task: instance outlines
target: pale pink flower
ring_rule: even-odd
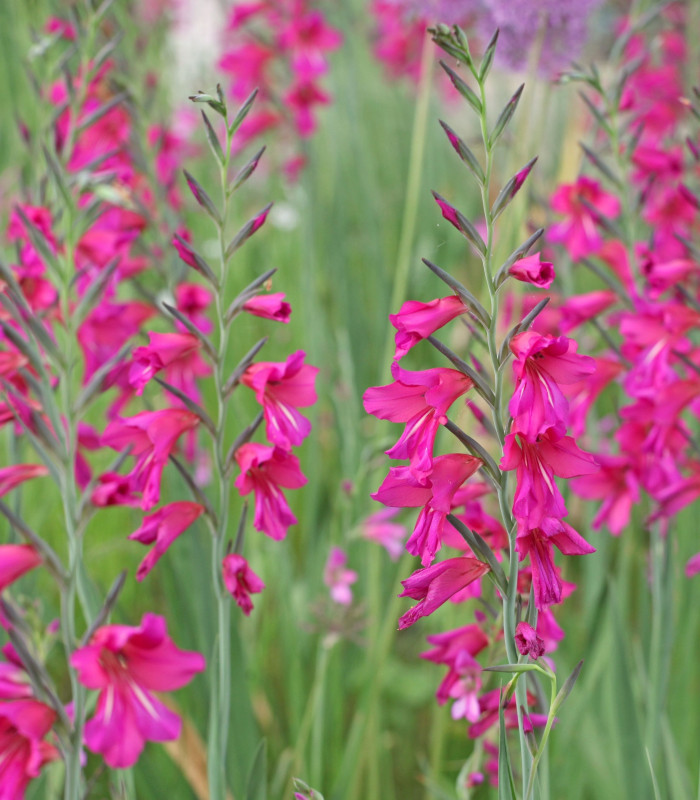
[[[139,565],[136,575],[138,581],[143,580],[170,546],[205,510],[200,504],[188,501],[178,501],[166,505],[144,518],[141,526],[127,538],[145,544],[151,544],[155,545]]]
[[[384,508],[370,515],[362,524],[362,533],[364,538],[381,544],[386,550],[392,561],[397,561],[403,550],[403,544],[407,537],[407,528],[403,525],[392,521],[400,511],[396,508]]]
[[[253,610],[253,604],[249,595],[262,592],[265,587],[263,582],[250,567],[247,561],[241,554],[231,553],[222,558],[222,575],[225,587],[246,616]]]
[[[164,618],[150,613],[143,615],[141,626],[109,625],[100,627],[92,637],[88,645],[77,650],[71,655],[70,664],[78,672],[78,680],[89,689],[100,690],[95,715],[85,724],[85,743],[90,750],[102,754],[107,765],[114,769],[128,768],[137,762],[146,741],[165,741],[177,739],[181,728],[181,719],[152,693],[179,689],[205,668],[205,660],[199,653],[179,650],[168,636]]]
[[[356,572],[345,568],[348,558],[346,553],[341,548],[333,547],[330,553],[324,569],[324,583],[329,588],[332,600],[341,605],[350,605],[352,601],[352,594],[351,585],[357,581],[358,576]]]

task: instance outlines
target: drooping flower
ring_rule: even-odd
[[[230,553],[222,559],[222,574],[225,587],[246,616],[250,614],[253,608],[253,603],[249,595],[262,592],[265,587],[264,583],[250,567],[247,560],[241,555],[236,553]]]
[[[447,422],[447,411],[454,401],[473,386],[472,380],[463,373],[453,369],[438,368],[421,371],[405,371],[395,361],[391,370],[395,380],[392,384],[367,389],[362,397],[366,412],[382,419],[406,423],[406,428],[396,444],[385,453],[391,457],[398,459],[410,459],[412,469],[420,480],[430,473],[432,468],[434,440],[440,425]]]
[[[448,666],[448,672],[438,688],[436,695],[438,701],[442,706],[449,698],[454,696],[452,689],[454,685],[460,678],[457,664],[461,654],[466,652],[472,659],[489,645],[489,638],[477,624],[473,623],[454,630],[428,636],[427,641],[435,648],[420,654],[422,658],[429,660],[434,663]]]
[[[513,263],[509,270],[509,274],[516,279],[522,282],[528,283],[539,288],[549,288],[554,280],[555,276],[552,262],[542,261],[540,252],[518,260]]]
[[[318,368],[304,363],[305,353],[299,350],[289,356],[286,362],[257,362],[248,367],[241,378],[241,383],[254,390],[258,401],[263,407],[266,423],[266,433],[269,441],[288,451],[292,446],[301,444],[311,429],[311,423],[296,409],[312,405],[317,400],[314,385]]]
[[[424,507],[419,516],[413,532],[406,545],[407,552],[421,557],[423,566],[430,565],[441,546],[443,529],[446,519],[452,508],[453,497],[462,484],[482,465],[481,459],[465,454],[448,454],[434,458],[431,472],[421,482],[408,467],[393,467],[373,498],[389,506],[400,507]]]
[[[346,569],[347,555],[341,548],[333,547],[330,553],[324,569],[324,583],[329,588],[332,600],[341,605],[350,605],[352,601],[352,594],[351,585],[357,581],[358,575],[354,570]]]
[[[284,300],[285,294],[281,292],[264,295],[256,295],[245,302],[241,308],[252,315],[284,323],[289,323],[292,309],[289,303]]]
[[[185,360],[200,349],[201,343],[197,337],[189,333],[163,333],[149,332],[149,345],[136,348],[133,353],[134,360],[129,370],[129,382],[136,390],[136,394],[140,396],[146,383],[158,372],[172,365],[176,362]]]
[[[86,688],[100,691],[95,714],[85,725],[85,743],[91,751],[102,754],[106,763],[113,769],[129,768],[137,761],[146,741],[164,741],[177,739],[182,720],[152,693],[171,691],[182,687],[205,668],[205,660],[199,653],[179,650],[168,636],[164,618],[147,612],[143,617],[140,626],[108,625],[98,628],[88,645],[77,650],[71,655],[70,664],[78,672],[78,679]]]
[[[534,660],[536,660],[545,653],[545,645],[543,640],[531,626],[526,621],[522,621],[517,624],[514,639],[519,652],[523,655],[527,655]]]
[[[577,342],[564,336],[554,337],[529,330],[518,334],[510,340],[509,347],[515,358],[513,366],[516,379],[516,387],[508,408],[514,420],[514,430],[532,440],[552,427],[560,437],[566,432],[568,420],[568,403],[559,386],[578,382],[595,370],[594,359],[576,354]]]
[[[0,703],[0,800],[23,800],[28,783],[40,775],[41,768],[48,762],[59,758],[59,753],[55,747],[43,739],[49,732],[56,718],[56,712],[42,703],[32,698],[25,698]]]
[[[396,329],[394,362],[399,360],[417,343],[432,334],[453,319],[467,311],[466,307],[458,296],[455,295],[443,298],[438,298],[427,303],[406,300],[397,314],[390,315],[389,320]]]
[[[415,572],[401,583],[405,589],[399,596],[407,596],[420,601],[399,618],[399,629],[403,629],[413,624],[420,618],[431,614],[458,592],[490,570],[489,565],[470,557],[458,557],[446,560]]]
[[[137,460],[131,473],[135,489],[142,492],[142,507],[145,511],[158,503],[160,496],[160,484],[162,472],[179,437],[185,432],[194,428],[198,422],[197,415],[187,410],[171,408],[162,410],[141,412],[132,417],[113,421],[107,427],[102,438],[103,444],[119,451],[131,447],[130,454],[136,456]]]
[[[31,544],[5,544],[0,546],[0,592],[22,576],[42,563],[41,557]]]
[[[263,445],[255,443],[246,443],[236,451],[235,458],[242,472],[234,483],[243,496],[254,491],[255,503],[254,528],[279,541],[284,538],[290,525],[296,524],[297,520],[292,512],[280,487],[291,488],[299,488],[307,482],[300,470],[298,458],[282,448]]]
[[[166,505],[144,518],[141,526],[127,538],[145,544],[151,544],[155,545],[139,565],[136,576],[137,581],[143,580],[170,546],[205,510],[200,504],[188,501],[178,501]]]

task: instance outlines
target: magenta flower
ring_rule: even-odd
[[[242,374],[241,382],[255,391],[258,402],[262,405],[266,423],[266,434],[270,442],[288,451],[294,445],[300,445],[311,429],[311,423],[296,409],[312,405],[317,399],[314,385],[318,368],[304,363],[305,353],[299,350],[289,356],[286,362],[261,362],[253,364]]]
[[[297,131],[301,137],[306,138],[313,134],[317,125],[312,109],[318,105],[323,105],[331,103],[331,97],[325,92],[312,80],[302,79],[295,82],[285,94],[283,100],[293,115]]]
[[[352,601],[352,594],[351,585],[357,581],[358,576],[356,572],[345,568],[348,558],[346,553],[341,548],[333,547],[330,553],[324,569],[324,583],[329,588],[332,600],[341,605],[349,606]]]
[[[38,477],[44,476],[48,474],[48,470],[44,465],[38,464],[17,464],[6,467],[0,468],[0,498],[25,481]]]
[[[540,526],[546,518],[562,519],[567,513],[563,498],[554,480],[554,476],[568,478],[595,473],[599,468],[593,456],[579,449],[571,436],[555,438],[551,429],[531,442],[514,432],[505,437],[504,454],[499,466],[504,471],[516,469],[517,483],[513,506],[513,510],[520,530],[531,530]]]
[[[31,781],[38,776],[44,764],[59,757],[59,753],[55,747],[44,740],[56,718],[56,712],[39,701],[29,698],[0,703],[0,800],[23,800],[26,788]]]
[[[243,305],[243,310],[253,315],[267,319],[284,323],[289,323],[292,310],[290,304],[284,301],[285,293],[278,292],[265,295],[257,295],[246,301]]]
[[[289,526],[297,522],[280,487],[291,488],[298,488],[306,484],[306,478],[301,472],[298,458],[280,447],[272,447],[255,443],[246,443],[236,451],[235,456],[241,472],[234,484],[244,496],[254,491],[255,501],[254,528],[279,541],[285,537]]]
[[[205,660],[199,653],[179,650],[168,636],[164,618],[150,613],[143,615],[141,626],[109,625],[98,628],[88,645],[75,651],[70,658],[71,666],[78,672],[78,679],[86,688],[100,691],[94,717],[85,725],[85,743],[91,751],[102,754],[109,767],[116,769],[128,768],[137,761],[146,741],[167,741],[179,738],[181,719],[154,696],[153,692],[171,691],[186,685],[196,673],[205,670]]]
[[[429,474],[432,468],[434,440],[440,425],[447,422],[447,411],[454,401],[473,386],[471,379],[461,372],[452,369],[438,368],[415,372],[402,369],[395,361],[392,367],[392,374],[396,380],[392,384],[367,389],[363,396],[364,407],[367,412],[381,419],[407,423],[404,432],[397,443],[385,453],[395,459],[410,459],[412,469],[420,480]]]
[[[388,317],[390,321],[397,331],[395,338],[396,347],[393,361],[399,361],[416,344],[430,335],[456,317],[466,312],[466,307],[458,296],[450,296],[445,298],[438,298],[427,303],[415,301],[406,301],[398,313]]]
[[[522,533],[519,530],[516,540],[516,547],[521,561],[529,554],[530,558],[536,608],[541,609],[553,604],[560,603],[562,599],[562,583],[553,561],[552,544],[566,555],[579,555],[592,553],[596,550],[568,524],[558,519],[543,519],[542,527],[534,528]]]
[[[160,484],[162,472],[179,437],[185,432],[194,428],[198,422],[198,417],[192,412],[180,409],[171,408],[152,412],[142,412],[132,417],[114,421],[107,426],[102,438],[103,444],[119,451],[131,447],[130,454],[136,456],[137,460],[131,473],[135,489],[142,492],[142,507],[145,511],[160,501]]]
[[[537,253],[518,260],[509,268],[509,274],[516,279],[522,282],[528,283],[539,288],[549,288],[555,277],[555,273],[552,262],[541,261],[541,254]]]
[[[249,566],[248,562],[241,554],[231,553],[222,558],[222,574],[225,587],[246,616],[253,610],[253,604],[249,595],[262,592],[265,587],[264,583]]]
[[[559,308],[562,318],[559,326],[562,333],[567,333],[585,322],[597,317],[620,299],[613,290],[596,290],[584,294],[574,295],[568,298]]]
[[[4,591],[8,586],[28,572],[41,564],[43,560],[31,544],[5,544],[0,546],[0,592]]]
[[[127,538],[147,545],[156,544],[139,565],[136,575],[138,581],[143,580],[174,541],[178,537],[205,511],[204,507],[196,503],[188,501],[179,501],[166,505],[144,518],[141,526]]]
[[[311,10],[304,12],[297,8],[278,38],[278,43],[281,48],[292,52],[292,68],[295,73],[306,79],[311,79],[322,75],[327,69],[327,61],[324,53],[337,49],[341,45],[343,40],[341,34],[335,29],[327,25],[321,11]]]
[[[543,640],[531,626],[526,622],[522,621],[517,624],[514,639],[519,652],[523,655],[527,655],[534,660],[536,660],[545,653],[545,644]]]
[[[595,370],[594,359],[576,354],[577,342],[562,336],[556,338],[533,331],[526,331],[513,337],[508,345],[515,358],[513,367],[516,378],[516,387],[508,408],[514,420],[514,430],[532,441],[551,426],[560,437],[565,433],[568,422],[568,403],[559,386],[580,381]]]
[[[460,487],[482,464],[481,460],[466,454],[449,454],[434,458],[431,473],[421,482],[408,467],[391,467],[389,474],[372,498],[389,506],[406,507],[424,507],[419,516],[413,532],[406,545],[407,551],[413,555],[420,556],[423,566],[429,565],[434,559],[436,553],[441,547],[442,533],[446,518],[452,508],[454,495]]]
[[[585,499],[599,499],[604,500],[592,523],[593,529],[599,529],[604,522],[613,535],[619,535],[629,522],[632,507],[640,498],[638,478],[635,471],[635,460],[627,456],[612,456],[600,454],[596,456],[601,469],[594,474],[581,476],[572,482],[572,490],[579,496]]]
[[[575,183],[560,186],[551,198],[551,206],[554,211],[565,216],[565,220],[550,227],[548,234],[551,241],[563,243],[573,260],[577,260],[598,251],[602,244],[602,238],[598,229],[596,215],[612,220],[619,215],[621,207],[618,198],[602,190],[598,182],[582,175]]]
[[[489,642],[488,637],[478,625],[473,623],[457,629],[433,635],[426,637],[428,642],[435,646],[434,649],[420,654],[422,658],[429,660],[434,663],[448,666],[448,672],[438,688],[436,695],[439,704],[445,704],[450,697],[454,697],[453,687],[461,678],[458,666],[464,652],[472,658],[488,646]]]
[[[129,370],[129,382],[136,390],[136,394],[140,396],[146,383],[158,372],[170,366],[179,361],[185,361],[201,347],[201,342],[197,337],[189,333],[163,333],[149,332],[149,345],[136,348],[133,353],[134,360]]]
[[[431,614],[454,595],[489,571],[488,565],[472,557],[459,557],[446,560],[415,572],[402,583],[404,590],[399,596],[407,596],[420,601],[403,615],[399,621],[399,630],[403,629],[413,624],[420,618]]]
[[[129,475],[124,476],[113,472],[106,472],[98,476],[96,485],[91,496],[91,501],[95,506],[104,507],[115,505],[123,505],[135,507],[141,504],[141,500],[136,493],[133,483],[133,476]]]

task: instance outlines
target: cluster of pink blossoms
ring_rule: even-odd
[[[603,500],[592,527],[605,526],[616,536],[630,524],[632,508],[646,495],[653,505],[646,524],[658,523],[664,535],[674,515],[700,495],[700,483],[695,441],[688,419],[698,417],[699,359],[692,332],[700,325],[697,239],[700,229],[698,182],[700,175],[700,148],[697,129],[682,148],[680,128],[691,118],[682,82],[687,43],[682,31],[684,9],[674,6],[665,13],[667,28],[658,36],[659,47],[652,51],[642,34],[631,36],[624,58],[633,67],[621,93],[616,111],[634,134],[629,144],[622,142],[619,152],[606,153],[606,131],[599,132],[601,159],[609,163],[608,174],[614,173],[619,163],[628,163],[629,195],[640,211],[624,206],[622,184],[609,182],[610,190],[586,175],[556,191],[550,205],[563,218],[551,229],[550,238],[563,244],[572,260],[590,267],[605,281],[602,288],[565,298],[541,316],[536,323],[540,330],[570,330],[589,321],[607,333],[596,359],[596,372],[587,380],[564,387],[574,410],[573,429],[583,432],[590,407],[605,388],[616,384],[622,397],[617,417],[607,417],[599,423],[610,435],[598,443],[599,473],[574,480],[572,489],[586,500]],[[593,82],[593,101],[607,114],[604,91]],[[700,555],[686,565],[689,576],[700,570]]]
[[[0,424],[9,425],[43,457],[44,464],[20,464],[0,469],[0,497],[26,480],[47,476],[73,472],[81,523],[108,506],[128,506],[148,513],[129,539],[152,547],[137,570],[136,580],[143,580],[179,536],[199,518],[216,519],[205,493],[212,474],[210,449],[200,442],[203,427],[213,436],[214,424],[203,406],[202,380],[212,381],[216,356],[208,336],[213,330],[214,293],[199,281],[212,273],[190,244],[190,236],[181,225],[171,252],[163,248],[183,204],[177,173],[191,146],[165,127],[151,127],[146,134],[155,159],[155,180],[142,170],[131,146],[140,132],[116,88],[119,83],[115,62],[106,60],[67,81],[57,81],[46,94],[54,110],[54,150],[46,155],[55,181],[74,205],[75,226],[48,207],[19,202],[11,212],[6,236],[18,255],[0,282],[0,375],[3,381]],[[201,654],[179,650],[168,636],[165,618],[146,612],[139,626],[101,625],[67,657],[82,686],[99,692],[96,708],[84,728],[84,744],[114,769],[134,765],[147,741],[171,740],[180,734],[180,717],[152,693],[180,689],[206,666]],[[310,433],[310,424],[298,409],[314,404],[316,368],[304,363],[305,354],[299,350],[281,362],[246,362],[228,389],[249,388],[260,405],[269,444],[251,442],[257,423],[230,456],[225,476],[243,496],[254,494],[254,528],[278,540],[296,520],[282,491],[306,483],[293,450]],[[7,644],[0,669],[0,797],[19,798],[46,761],[66,756],[66,747],[51,730],[59,715],[67,731],[69,714],[57,700],[51,707],[33,697],[23,656]],[[68,579],[58,557],[27,528],[33,544],[0,546],[0,591],[43,561],[60,583]],[[229,322],[241,312],[274,322],[289,323],[291,308],[281,292],[267,292],[261,280],[244,291],[229,310]],[[252,611],[251,596],[265,587],[240,553],[228,551],[221,560],[221,583],[246,615]],[[285,33],[286,47],[317,77],[324,70],[314,54],[314,14],[309,12],[304,29]],[[195,499],[161,504],[163,474],[169,463],[184,464]],[[54,398],[73,373],[81,379],[73,406],[74,430]],[[101,432],[82,420],[86,410],[104,395],[107,421]],[[159,270],[168,279],[171,301],[161,306],[149,289]],[[73,42],[78,32],[54,19],[51,29],[60,41]],[[269,206],[246,225],[245,239],[264,224]],[[92,464],[112,461],[111,450],[120,454],[112,468],[95,474]],[[182,282],[171,277],[188,273],[177,258],[201,274]],[[175,331],[150,330],[163,318],[174,320]],[[148,410],[130,410],[144,394],[149,399]],[[70,370],[61,351],[71,336]],[[189,188],[201,204],[200,186],[188,178]],[[179,270],[160,268],[168,258]],[[3,627],[12,628],[9,616],[1,615]],[[73,452],[65,445],[74,436]]]
[[[250,114],[240,129],[239,141],[241,145],[267,131],[291,129],[304,138],[311,136],[317,127],[316,113],[318,108],[331,102],[331,97],[320,84],[329,67],[327,55],[341,45],[342,37],[337,30],[328,25],[321,11],[315,8],[310,0],[263,0],[232,5],[225,36],[225,49],[218,65],[220,70],[231,77],[229,88],[232,97],[241,103],[253,90],[258,89],[257,109]],[[286,162],[285,170],[292,179],[304,164],[303,156],[295,154]]]

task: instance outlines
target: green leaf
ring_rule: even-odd
[[[500,591],[505,594],[507,591],[507,581],[505,573],[501,565],[486,542],[480,535],[469,528],[458,518],[449,513],[446,518],[449,523],[461,534],[472,550],[479,558],[490,566],[493,576]]]
[[[76,128],[76,136],[99,120],[116,107],[123,103],[129,96],[128,92],[122,91],[113,96],[106,102],[100,106],[88,115],[80,119],[80,123]]]
[[[205,190],[187,170],[183,170],[186,180],[191,191],[196,200],[199,204],[215,222],[220,228],[223,223],[221,215],[211,198]]]
[[[259,744],[253,760],[247,780],[245,795],[246,800],[266,800],[267,796],[267,758],[266,741],[263,737]]]
[[[257,354],[268,341],[268,337],[263,337],[252,347],[240,361],[234,370],[232,374],[222,389],[222,394],[224,399],[228,397],[238,384],[242,375],[251,363]]]
[[[266,148],[264,145],[246,164],[235,176],[228,191],[231,193],[235,191],[247,180],[257,167],[258,163]]]
[[[489,149],[492,148],[508,124],[516,109],[524,88],[524,84],[521,84],[504,108],[498,118],[492,132],[489,137]]]
[[[204,408],[193,401],[190,397],[180,390],[157,376],[152,378],[165,389],[179,399],[189,411],[195,414],[204,425],[214,438],[217,434],[215,424]]]
[[[227,453],[225,461],[225,475],[228,477],[235,463],[235,453],[240,447],[251,439],[253,435],[264,419],[264,415],[261,410],[251,424],[247,425],[239,434],[231,445]]]
[[[54,155],[44,145],[42,148],[50,172],[66,204],[69,208],[73,208],[73,198],[64,173],[63,169]]]
[[[442,216],[446,219],[464,235],[470,243],[477,254],[483,258],[486,253],[486,245],[482,238],[475,227],[461,212],[446,201],[440,194],[433,190],[431,193],[441,209]]]
[[[499,752],[498,775],[499,784],[498,787],[498,800],[516,800],[515,790],[507,742],[507,736],[504,716],[504,712],[501,701],[499,704]]]
[[[507,207],[518,192],[538,158],[534,157],[520,170],[512,177],[508,181],[502,189],[496,199],[491,209],[490,213],[493,221],[497,218],[503,210]]]
[[[497,41],[499,36],[499,29],[497,29],[493,35],[487,46],[479,68],[478,75],[480,81],[483,82],[486,78],[492,65],[495,53]]]
[[[272,206],[270,202],[257,214],[243,225],[226,248],[225,257],[227,262],[235,251],[243,244],[263,225]]]
[[[462,78],[442,60],[439,63],[450,79],[455,88],[476,112],[481,116],[483,109],[481,101],[474,91],[468,85]]]
[[[247,98],[239,109],[233,121],[229,126],[229,135],[232,136],[240,126],[250,111],[258,93],[257,87]]]
[[[232,301],[224,315],[224,321],[227,326],[232,320],[240,311],[245,302],[256,295],[259,289],[276,273],[277,269],[272,268],[257,278],[252,282]]]
[[[535,664],[522,663],[524,664],[509,664],[489,666],[484,668],[484,671],[513,674],[520,674],[533,671],[542,672],[541,668]]]
[[[454,131],[448,124],[440,120],[440,124],[447,135],[450,142],[457,153],[470,170],[479,183],[483,185],[485,181],[485,175],[483,169],[475,155],[467,145]]]
[[[464,445],[470,453],[483,461],[486,474],[491,478],[495,488],[500,488],[500,471],[494,460],[486,450],[475,440],[449,419],[445,424],[445,428],[455,435]]]
[[[188,317],[183,314],[176,308],[165,302],[160,303],[165,310],[185,327],[189,333],[197,337],[202,344],[204,349],[214,364],[218,363],[218,356],[211,343],[208,337],[196,326],[192,322]]]
[[[554,701],[550,710],[550,714],[555,714],[567,699],[573,688],[579,675],[583,665],[583,660],[581,660],[574,669],[567,679],[558,693]]]
[[[608,121],[600,110],[595,105],[592,99],[584,92],[580,90],[579,95],[587,107],[589,111],[603,130],[610,135],[612,130]]]
[[[220,287],[218,279],[209,265],[186,240],[176,233],[174,237],[193,259],[194,263],[189,265],[202,274],[215,289],[218,293]],[[190,263],[186,261],[184,263]]]
[[[198,92],[196,95],[189,96],[189,100],[195,103],[202,103],[206,104],[219,114],[221,116],[225,118],[227,114],[227,109],[225,104],[211,95],[203,92]]]
[[[115,256],[99,273],[97,277],[90,285],[82,297],[74,314],[76,329],[80,325],[97,304],[97,303],[103,299],[104,292],[120,262],[120,256]]]
[[[594,166],[618,189],[622,189],[622,183],[619,178],[615,175],[607,164],[589,148],[582,142],[578,142],[586,157],[591,163]]]
[[[473,368],[465,362],[449,348],[432,335],[429,335],[426,340],[441,353],[450,360],[453,365],[472,380],[477,391],[489,405],[493,409],[495,402],[495,396],[493,391],[480,374]]]
[[[224,153],[217,135],[211,123],[203,109],[201,115],[205,125],[205,130],[208,142],[213,154],[219,162],[219,163],[223,165],[225,161]]]

